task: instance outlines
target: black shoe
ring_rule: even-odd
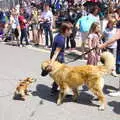
[[[36,44],[33,46],[38,47],[39,47],[39,44]]]

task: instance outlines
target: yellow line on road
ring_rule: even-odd
[[[50,53],[50,52],[51,51],[47,50],[40,48],[31,47],[27,47],[27,48],[32,50],[41,52]]]

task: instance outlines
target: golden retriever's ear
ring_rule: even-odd
[[[47,71],[50,72],[52,71],[52,66],[50,65],[49,64],[46,68]]]

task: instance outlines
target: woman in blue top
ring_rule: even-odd
[[[72,32],[72,27],[73,27],[71,23],[69,22],[63,22],[65,23],[61,23],[63,24],[61,25],[59,33],[55,36],[54,41],[53,43],[50,57],[51,61],[51,66],[53,63],[53,62],[57,60],[58,61],[61,63],[65,62],[64,61],[64,56],[65,42],[65,38],[70,36]],[[52,93],[58,92],[57,91],[58,85],[54,82],[53,81],[52,89]]]
[[[110,45],[116,41],[117,41],[117,48],[116,61],[116,73],[119,74],[120,74],[120,19],[117,23],[116,28],[117,26],[117,30],[115,35],[108,40],[108,41],[98,47],[102,49]],[[112,93],[109,95],[114,96],[120,96],[120,91],[119,91],[115,93]]]

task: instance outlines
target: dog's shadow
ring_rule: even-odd
[[[110,90],[114,90],[117,91],[118,89],[112,86],[108,85],[104,85],[104,86],[103,90],[104,94],[108,94],[112,91]]]
[[[113,110],[115,113],[120,115],[120,102],[112,101],[107,103],[109,104],[108,105],[114,108],[113,109]]]
[[[47,86],[42,84],[38,84],[36,87],[36,91],[33,91],[32,94],[33,96],[37,96],[41,98],[42,99],[52,102],[56,103],[58,96],[58,94],[54,95],[51,95],[51,88]],[[79,95],[77,103],[79,104],[83,104],[91,106],[97,106],[97,107],[99,106],[93,103],[92,102],[92,101],[94,97],[94,96],[91,95],[85,92],[80,92],[80,95]],[[73,102],[72,97],[72,95],[67,95],[65,98],[63,103],[68,102]]]
[[[78,103],[81,104],[92,106],[98,107],[100,105],[93,103],[93,101],[97,101],[99,100],[94,98],[96,97],[86,92],[82,91],[81,91],[79,96],[78,99]]]
[[[55,103],[57,98],[57,96],[53,96],[50,94],[51,90],[51,88],[47,86],[42,84],[38,84],[36,87],[36,91],[33,91],[32,94],[33,96],[37,96],[41,98],[42,99],[44,99],[48,101],[53,102]]]

